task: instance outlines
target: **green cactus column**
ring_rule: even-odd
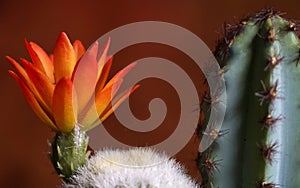
[[[278,187],[292,188],[300,186],[300,76],[300,67],[297,66],[299,58],[300,42],[295,32],[296,28],[295,24],[280,17],[279,13],[269,9],[257,14],[242,21],[237,25],[227,25],[225,29],[225,38],[219,42],[215,54],[225,72],[224,76],[226,84],[227,98],[227,108],[224,122],[222,126],[223,132],[228,130],[228,134],[221,136],[222,130],[217,134],[219,138],[213,146],[202,155],[200,166],[204,175],[204,187],[234,188],[247,187],[269,188]],[[210,161],[214,168],[210,171],[203,161]]]

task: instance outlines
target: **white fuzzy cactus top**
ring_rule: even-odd
[[[183,167],[173,159],[164,154],[160,154],[148,148],[134,148],[136,149],[124,150],[104,150],[97,152],[95,156],[88,160],[86,165],[79,169],[76,175],[73,176],[70,183],[61,185],[64,188],[138,188],[193,188],[197,187],[196,183],[188,176],[187,176]]]

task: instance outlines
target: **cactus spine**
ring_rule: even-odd
[[[298,187],[300,183],[300,156],[297,156],[300,152],[300,94],[299,90],[300,82],[300,67],[298,67],[300,43],[295,32],[296,28],[295,24],[280,17],[280,13],[271,9],[267,9],[242,21],[237,25],[226,25],[225,30],[225,38],[218,43],[215,54],[224,72],[227,95],[227,106],[225,118],[221,131],[215,134],[219,137],[214,145],[200,156],[199,163],[204,179],[203,187],[237,188],[244,187],[270,188],[279,187]],[[221,137],[222,132],[229,130],[228,134]]]

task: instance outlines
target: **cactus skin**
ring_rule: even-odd
[[[55,137],[50,143],[52,150],[50,154],[50,158],[58,174],[68,183],[70,177],[75,173],[78,168],[86,164],[86,161],[90,153],[87,151],[88,143],[88,137],[85,132],[80,130],[80,128],[76,125],[72,132],[68,133],[64,133],[58,132]]]
[[[225,29],[225,38],[219,42],[215,54],[225,72],[224,77],[226,83],[227,99],[226,115],[221,130],[229,130],[228,134],[218,138],[211,148],[201,155],[199,166],[204,178],[203,187],[237,188],[244,187],[270,188],[279,187],[298,187],[300,183],[300,159],[299,155],[300,151],[300,94],[299,90],[300,82],[300,67],[298,66],[300,46],[300,42],[295,32],[296,28],[294,23],[284,20],[276,10],[268,9],[244,20],[234,26],[228,25]],[[203,162],[206,160],[218,159],[219,162],[212,173],[208,174]]]

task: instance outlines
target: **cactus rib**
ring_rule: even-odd
[[[299,90],[300,82],[300,67],[298,66],[300,43],[295,32],[296,28],[295,24],[280,17],[282,13],[269,9],[243,20],[236,26],[227,26],[224,39],[218,44],[215,54],[222,67],[227,69],[224,75],[227,93],[227,109],[222,129],[230,131],[224,137],[218,138],[216,142],[208,151],[212,157],[222,158],[222,164],[218,168],[220,173],[215,173],[210,177],[202,171],[206,187],[234,188],[239,187],[275,187],[279,186],[288,187],[296,187],[300,185],[300,170],[295,170],[295,165],[300,165],[300,158],[296,156],[300,151],[299,145],[300,125],[300,94]]]

